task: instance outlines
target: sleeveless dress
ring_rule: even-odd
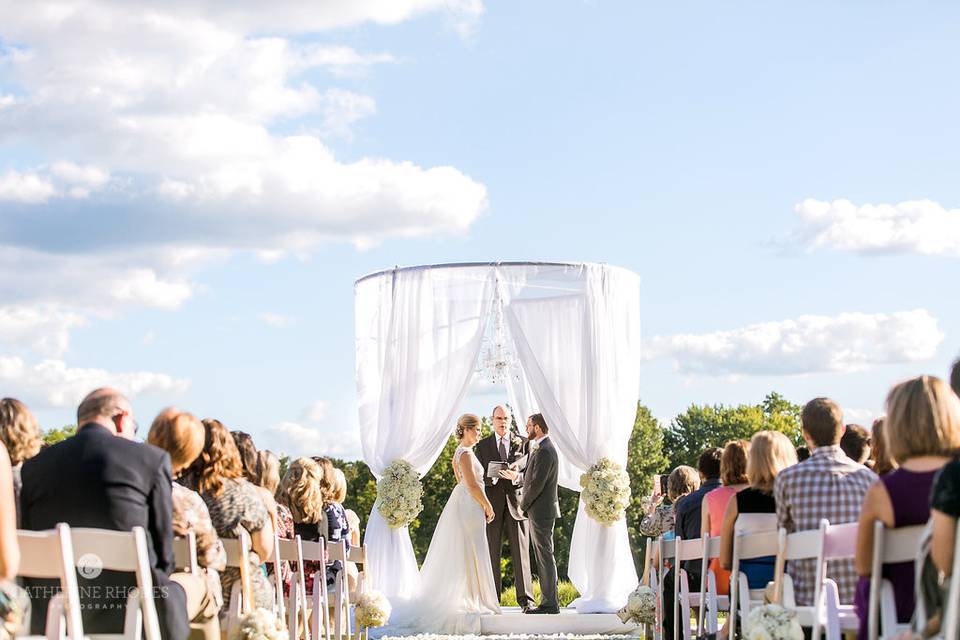
[[[766,587],[767,583],[774,579],[775,563],[775,556],[766,556],[761,558],[742,560],[740,564],[740,569],[747,577],[750,589],[761,589]],[[762,492],[749,486],[735,495],[739,514],[776,513],[776,504],[773,496]]]
[[[880,477],[891,501],[894,514],[894,527],[902,527],[926,524],[930,517],[930,506],[926,498],[931,494],[934,481],[939,470],[917,472],[899,468]],[[910,621],[915,607],[915,590],[914,561],[882,565],[882,576],[892,583],[896,605],[898,622],[905,623]],[[854,603],[860,622],[857,640],[865,640],[868,636],[868,622],[870,578],[861,576],[858,580]]]
[[[732,486],[721,486],[707,493],[705,498],[710,520],[710,538],[719,538],[721,533],[725,510],[730,500],[740,491]],[[709,569],[715,574],[718,595],[729,595],[730,571],[721,568],[718,557],[710,561]]]
[[[408,603],[398,603],[388,624],[379,635],[412,635],[422,633],[465,634],[480,634],[480,615],[500,613],[499,598],[494,584],[486,532],[486,522],[483,508],[469,493],[464,474],[460,471],[458,480],[439,518],[421,571],[421,591],[419,596]],[[470,448],[458,447],[453,458],[454,463],[461,471],[467,465],[471,465],[476,483],[482,492],[483,468]]]

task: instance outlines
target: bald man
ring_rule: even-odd
[[[526,454],[527,441],[513,433],[510,429],[512,420],[510,410],[501,404],[493,408],[491,419],[495,433],[478,441],[475,452],[484,469],[485,492],[494,510],[494,519],[488,523],[486,532],[491,556],[491,566],[498,594],[502,592],[501,558],[503,537],[505,533],[510,545],[518,604],[526,611],[534,604],[530,567],[528,522],[518,509],[517,483],[505,478],[493,479],[487,477],[486,470],[491,461],[513,463]]]
[[[22,465],[21,529],[46,530],[63,521],[71,526],[127,531],[138,525],[145,529],[154,585],[154,595],[162,636],[166,640],[183,640],[189,635],[185,595],[182,587],[168,578],[174,569],[170,457],[166,452],[151,445],[136,442],[137,427],[130,402],[115,389],[103,388],[91,392],[81,403],[77,411],[78,427],[76,435],[46,449]],[[88,633],[121,633],[123,628],[126,597],[135,583],[133,574],[109,571],[91,577],[79,576],[84,631]],[[32,633],[43,633],[49,594],[50,581],[30,580],[27,585],[32,595]]]

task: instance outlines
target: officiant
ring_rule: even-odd
[[[494,519],[487,524],[486,532],[490,553],[492,570],[498,594],[502,594],[501,557],[503,537],[505,533],[510,545],[518,605],[525,611],[534,605],[529,556],[529,530],[527,521],[518,508],[518,482],[498,477],[496,470],[505,466],[521,471],[525,464],[527,449],[527,440],[518,436],[511,429],[512,418],[510,410],[502,404],[494,407],[491,418],[495,433],[480,440],[474,451],[484,470],[485,492],[494,510]]]

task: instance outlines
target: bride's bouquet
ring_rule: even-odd
[[[409,462],[401,459],[393,462],[387,466],[377,486],[377,496],[375,505],[378,511],[391,528],[399,528],[407,526],[416,518],[423,508],[422,502],[423,490],[418,474]]]
[[[803,640],[804,636],[803,631],[797,619],[796,613],[788,610],[779,605],[773,604],[769,604],[752,608],[744,624],[744,637],[748,640]]]
[[[580,484],[582,489],[581,498],[584,502],[586,513],[595,520],[607,527],[622,519],[625,509],[629,506],[631,493],[628,475],[620,465],[607,458],[602,458],[592,466],[585,474],[581,475]]]
[[[656,596],[653,590],[648,585],[640,585],[629,595],[627,604],[619,610],[617,614],[625,625],[630,622],[638,624],[653,624],[655,620]]]

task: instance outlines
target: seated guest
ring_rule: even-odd
[[[245,531],[250,534],[252,547],[249,559],[249,570],[255,607],[271,609],[274,601],[274,590],[266,575],[260,568],[261,563],[270,558],[273,551],[273,528],[269,513],[255,486],[245,480],[240,456],[234,441],[226,427],[217,420],[208,419],[203,421],[205,432],[204,450],[192,467],[198,492],[206,504],[214,527],[221,538],[237,539]],[[224,604],[220,613],[225,612],[228,606],[232,587],[239,579],[239,567],[228,567],[220,574]]]
[[[21,469],[23,461],[34,456],[39,452],[43,442],[37,420],[25,405],[18,400],[11,398],[0,399],[0,442],[6,447],[12,467],[14,498],[14,502],[17,512],[17,523],[19,523],[19,499],[21,484]]]
[[[864,464],[870,458],[870,434],[865,428],[860,425],[854,424],[847,424],[840,442],[840,447],[847,456],[852,460],[860,464]]]
[[[292,462],[281,482],[279,497],[282,504],[289,508],[293,518],[295,535],[299,535],[305,541],[318,541],[321,537],[320,525],[323,519],[323,500],[320,487],[323,482],[323,473],[319,465],[312,459],[301,457]],[[324,563],[317,561],[304,561],[304,571],[308,593],[312,593],[315,572],[324,570]]]
[[[231,432],[239,453],[244,477],[257,491],[269,512],[274,529],[281,538],[292,539],[292,521],[284,518],[278,511],[274,494],[276,490],[270,490],[261,484],[262,473],[260,467],[261,458],[254,445],[252,437],[246,433],[238,431]],[[279,463],[277,472],[279,476]]]
[[[145,528],[155,591],[155,600],[162,638],[183,640],[189,633],[184,589],[169,578],[174,568],[172,516],[172,478],[170,458],[165,451],[133,440],[137,428],[130,402],[114,389],[103,388],[94,391],[82,401],[77,411],[78,429],[76,435],[47,448],[22,464],[21,527],[28,530],[49,530],[62,521],[72,526],[127,531],[137,526]],[[127,592],[136,585],[132,573],[104,571],[98,577],[84,581],[81,597],[84,631],[91,633],[120,633],[123,628]],[[40,596],[32,599],[32,633],[43,633],[49,599]],[[59,583],[55,580],[28,580],[28,585],[39,587],[36,592],[43,593]]]
[[[699,477],[697,471],[691,467],[682,465],[674,469],[669,476],[661,476],[660,486],[654,486],[654,492],[652,496],[646,513],[642,519],[639,528],[641,534],[648,537],[655,538],[665,535],[672,538],[674,534],[675,522],[675,507],[679,499],[698,489],[699,485]],[[666,491],[665,497],[661,492],[665,487]],[[666,477],[666,482],[661,481]]]
[[[214,527],[205,503],[197,493],[174,481],[172,487],[172,528],[175,536],[185,537],[192,531],[195,535],[199,575],[183,572],[174,573],[171,577],[183,587],[186,594],[188,619],[201,626],[202,636],[208,640],[220,640],[219,612],[223,604],[219,572],[226,567],[226,554],[222,543]],[[147,442],[166,451],[170,456],[173,477],[177,478],[203,451],[205,431],[201,422],[191,414],[169,408],[162,411],[155,419],[148,434]]]
[[[293,531],[294,525],[291,512],[288,507],[276,501],[276,496],[280,481],[279,471],[280,467],[279,458],[269,450],[263,450],[258,452],[257,478],[254,483],[264,490],[270,498],[275,510],[277,533],[281,538],[290,539],[294,537]]]
[[[754,434],[750,441],[746,472],[749,486],[736,493],[726,507],[721,532],[720,566],[728,571],[732,569],[734,538],[736,534],[736,521],[741,514],[775,514],[777,509],[773,493],[776,478],[786,469],[797,464],[796,451],[789,439],[782,433],[774,431],[761,431]],[[763,589],[774,577],[775,556],[740,561],[740,571],[746,575],[750,589]]]
[[[13,638],[23,622],[29,603],[29,599],[26,592],[14,582],[18,570],[20,557],[17,539],[17,531],[15,519],[13,476],[9,458],[4,447],[0,444],[0,637]]]
[[[855,602],[860,624],[858,636],[861,640],[867,639],[868,606],[873,545],[873,525],[878,519],[888,528],[925,524],[930,518],[930,505],[919,497],[930,495],[935,477],[942,467],[950,461],[952,454],[960,449],[960,400],[942,380],[929,376],[923,376],[895,385],[888,395],[885,431],[890,451],[899,464],[897,469],[883,476],[868,491],[860,514],[855,564],[859,578]],[[882,570],[883,577],[893,584],[898,622],[909,623],[915,607],[914,586],[914,561],[885,565]]]
[[[328,543],[337,543],[344,541],[348,550],[350,546],[350,531],[345,511],[341,503],[336,500],[337,495],[336,484],[336,470],[332,463],[329,459],[323,458],[320,464],[324,479],[320,486],[323,503],[324,520],[326,521],[326,531],[322,535]],[[327,564],[326,575],[328,587],[333,585],[336,574],[345,569],[339,560]],[[343,491],[344,497],[346,492],[344,485]]]
[[[871,454],[870,467],[878,476],[882,476],[896,469],[897,465],[891,456],[885,441],[885,418],[878,418],[873,422],[871,440]]]
[[[720,537],[726,506],[736,494],[750,485],[746,472],[749,447],[749,442],[745,440],[734,440],[726,443],[721,457],[720,474],[722,485],[706,494],[703,501],[701,535],[709,534],[713,538]],[[729,591],[729,573],[720,566],[719,557],[711,560],[709,569],[714,572],[718,595],[727,595]]]
[[[347,481],[344,472],[338,468],[334,468],[334,481],[333,485],[334,501],[342,505],[346,498],[347,494]],[[351,509],[345,508],[344,510],[347,518],[350,535],[350,542],[351,546],[360,546],[360,520],[357,514]]]
[[[801,413],[802,435],[813,452],[808,460],[784,471],[776,478],[775,491],[778,525],[790,533],[818,528],[821,518],[835,525],[857,521],[867,490],[878,478],[872,471],[848,458],[839,446],[844,429],[841,407],[835,402],[826,398],[816,398],[805,405]],[[793,580],[796,602],[800,606],[812,606],[816,576],[816,559],[792,561],[787,569]],[[857,576],[851,559],[828,562],[827,576],[837,583],[841,603],[849,604],[853,602]]]

